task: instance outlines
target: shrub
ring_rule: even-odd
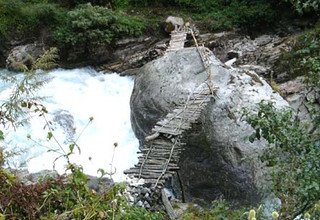
[[[259,139],[264,138],[272,145],[265,150],[261,158],[267,166],[272,167],[272,174],[273,192],[281,199],[282,205],[281,216],[285,219],[290,219],[312,207],[320,198],[320,174],[319,176],[320,165],[319,161],[320,155],[320,137],[314,134],[306,132],[306,128],[295,119],[291,110],[277,110],[272,103],[260,102],[258,114],[249,115],[248,121],[256,131],[250,138],[250,141],[254,141],[255,138]]]
[[[205,16],[206,20],[211,20],[209,27],[212,30],[217,30],[230,29],[234,27],[241,28],[242,31],[250,32],[250,33],[263,30],[261,28],[266,28],[275,22],[275,11],[269,3],[263,2],[248,3],[247,1],[231,1],[226,5],[220,4]]]
[[[72,11],[68,12],[65,23],[60,26],[54,33],[55,38],[59,43],[68,44],[73,46],[78,45],[83,45],[87,47],[98,45],[107,45],[115,40],[125,36],[136,36],[142,34],[145,25],[139,20],[134,18],[130,18],[106,8],[97,6],[93,6],[89,3],[84,5],[80,5]]]
[[[30,36],[34,36],[43,28],[50,28],[59,23],[60,15],[63,11],[54,4],[51,4],[43,2],[32,3],[19,0],[0,0],[0,35],[7,37],[15,37],[16,34]]]
[[[248,219],[248,215],[246,214],[244,209],[234,209],[232,208],[224,201],[217,200],[212,203],[212,207],[210,209],[200,210],[196,208],[195,208],[190,205],[187,210],[184,214],[182,218],[182,219],[187,220],[201,220],[206,219],[204,220],[215,219],[224,220],[233,219],[242,220],[246,220]]]

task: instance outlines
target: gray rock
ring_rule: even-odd
[[[56,178],[58,177],[58,173],[56,171],[50,170],[42,170],[38,172],[34,173],[30,173],[26,170],[25,169],[21,170],[13,170],[13,171],[19,180],[28,185],[31,184],[35,183],[41,180],[43,180],[47,178]]]
[[[272,36],[268,35],[264,35],[260,36],[256,38],[255,39],[254,41],[256,45],[260,46],[264,46],[272,42],[273,38]]]
[[[144,195],[148,193],[150,191],[146,188],[142,188],[144,189],[141,189],[141,194]]]
[[[288,102],[292,108],[299,120],[303,122],[307,125],[309,130],[313,130],[317,127],[312,123],[312,119],[314,110],[320,111],[320,105],[319,100],[320,94],[319,89],[314,88],[310,89],[304,82],[304,77],[297,77],[297,78],[284,83],[279,85],[279,92]]]
[[[278,107],[288,106],[287,102],[278,94],[274,92],[270,86],[256,75],[245,71],[226,69],[220,61],[211,53],[210,58],[213,64],[210,68],[213,74],[212,78],[213,82],[219,89],[217,93],[218,99],[209,103],[202,115],[200,122],[194,126],[185,136],[187,144],[178,164],[182,168],[179,172],[186,200],[190,201],[199,199],[208,205],[213,199],[222,198],[244,204],[255,202],[260,199],[260,190],[265,183],[264,179],[266,171],[255,157],[267,145],[263,140],[252,143],[248,142],[248,136],[252,134],[253,130],[247,123],[241,120],[243,108],[256,110],[256,104],[263,100],[273,100]],[[195,48],[186,48],[168,54],[143,66],[135,80],[135,84],[131,99],[131,116],[132,126],[137,137],[143,144],[145,136],[150,134],[151,129],[157,121],[175,108],[178,103],[184,103],[190,93],[208,78],[199,55]],[[176,194],[181,196],[181,187],[178,180],[173,178],[173,186]]]
[[[144,205],[142,201],[140,200],[139,200],[136,205],[139,207],[143,207]]]
[[[259,75],[266,75],[270,74],[271,70],[268,68],[258,65],[241,65],[238,67],[244,70],[253,71]]]
[[[166,22],[165,32],[166,30],[169,34],[170,33],[174,30],[180,28],[184,26],[184,22],[182,18],[178,17],[171,16],[167,17],[167,18],[165,22]]]
[[[270,196],[264,199],[263,200],[261,204],[261,209],[262,207],[261,213],[259,217],[262,219],[272,219],[272,212],[277,211],[275,212],[280,212],[281,206],[281,201],[280,199],[273,196]]]
[[[30,68],[36,59],[38,58],[45,52],[44,45],[35,43],[34,44],[30,44],[19,46],[14,47],[10,52],[7,58],[6,63],[6,67],[10,70],[16,71],[20,71],[23,70],[22,65],[24,65],[29,68]]]
[[[267,72],[262,71],[262,74],[270,76],[273,74],[273,77],[276,81],[281,82],[288,79],[288,74],[278,71],[274,71],[277,66],[278,61],[280,56],[286,51],[290,50],[292,46],[291,39],[286,37],[282,38],[276,35],[263,35],[256,38],[252,39],[248,36],[239,35],[234,32],[223,32],[219,33],[210,35],[200,35],[199,39],[200,43],[203,43],[212,50],[217,57],[223,62],[225,62],[230,59],[229,51],[235,51],[240,52],[241,56],[237,57],[237,61],[235,64],[239,66],[243,65],[260,66],[257,72],[259,75],[261,67],[267,70]],[[231,58],[235,56],[232,52]],[[203,38],[205,42],[202,41]]]
[[[146,201],[144,202],[144,206],[146,209],[150,209],[151,208],[150,204]]]
[[[101,178],[100,178],[93,176],[89,176],[88,174],[88,187],[93,190],[97,192],[98,193],[103,193],[108,191],[114,184],[113,180],[105,177]]]

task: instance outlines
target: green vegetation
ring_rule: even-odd
[[[19,37],[36,37],[42,29],[49,29],[53,27],[59,23],[60,17],[62,10],[54,4],[43,1],[33,2],[29,1],[13,0],[0,0],[0,36],[14,39],[19,38],[14,35],[23,35]]]
[[[63,24],[58,27],[54,34],[54,38],[60,43],[66,45],[71,44],[72,46],[79,45],[83,45],[87,48],[97,45],[107,45],[124,36],[137,36],[142,34],[145,27],[143,23],[139,20],[134,18],[128,18],[121,14],[100,6],[93,6],[89,3],[84,5],[80,5],[68,13]]]
[[[314,28],[302,34],[294,39],[293,48],[291,51],[285,53],[281,56],[277,65],[277,70],[280,72],[287,72],[290,78],[292,78],[303,75],[306,76],[306,80],[311,86],[320,87],[320,22]]]
[[[319,12],[320,8],[320,2],[317,0],[286,0],[286,1],[291,3],[293,6],[299,13],[312,12],[312,11]]]
[[[306,132],[306,127],[294,118],[291,110],[277,110],[272,103],[261,102],[259,106],[259,110],[257,114],[249,116],[248,121],[256,131],[250,138],[250,140],[265,138],[270,144],[270,148],[266,149],[261,158],[267,166],[272,167],[272,174],[273,192],[281,199],[282,205],[280,214],[281,218],[287,219],[291,219],[297,215],[306,211],[311,208],[319,201],[320,195],[320,178],[319,174],[320,166],[319,160],[320,156],[320,137],[316,134]]]
[[[165,218],[159,213],[151,213],[144,209],[130,206],[122,195],[126,187],[122,184],[117,184],[107,191],[101,194],[99,194],[88,188],[87,183],[87,176],[83,173],[81,168],[73,164],[69,164],[67,171],[71,171],[71,174],[53,179],[54,178],[48,178],[34,184],[28,185],[22,183],[13,175],[4,169],[0,168],[0,214],[4,215],[5,219],[28,219],[32,220],[41,219],[108,219],[159,220]]]
[[[234,219],[239,220],[247,220],[248,218],[248,213],[246,213],[244,209],[236,209],[230,208],[230,206],[224,201],[216,201],[212,203],[212,208],[204,210],[199,211],[201,210],[195,208],[191,205],[189,206],[187,210],[184,214],[182,218],[182,219],[187,220],[213,220],[217,219],[222,220]]]
[[[111,6],[110,1],[73,1],[35,0],[31,1],[15,0],[0,0],[0,38],[5,42],[11,40],[44,40],[48,43],[62,47],[75,46],[90,48],[91,46],[104,45],[109,45],[117,39],[124,37],[141,35],[145,29],[145,24],[137,18],[129,16],[122,12],[116,12],[106,6]],[[0,48],[1,51],[5,48]]]

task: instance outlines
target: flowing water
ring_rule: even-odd
[[[47,118],[54,130],[53,135],[67,152],[69,144],[75,141],[81,150],[80,154],[76,149],[70,160],[81,165],[85,173],[97,176],[97,170],[101,168],[108,172],[116,171],[113,177],[115,181],[124,180],[123,170],[133,165],[137,159],[138,142],[131,129],[129,100],[133,87],[133,79],[128,77],[121,77],[115,73],[104,75],[89,68],[66,70],[58,69],[48,73],[51,80],[40,89],[36,94],[44,98],[41,102],[48,110]],[[8,159],[10,167],[25,167],[31,172],[37,172],[44,169],[55,169],[60,173],[64,173],[66,161],[62,159],[55,160],[62,151],[52,137],[50,141],[46,140],[49,131],[44,118],[36,116],[29,116],[31,120],[22,127],[5,129],[5,142],[1,144],[8,151],[19,152],[19,154]],[[0,102],[6,99],[13,87],[0,81]],[[13,74],[5,70],[0,70],[0,74]],[[91,117],[93,118],[92,122],[86,127]],[[113,147],[116,142],[118,147]],[[18,73],[17,78],[22,77]],[[58,152],[51,151],[56,149]]]

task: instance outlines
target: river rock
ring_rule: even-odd
[[[223,198],[240,204],[250,204],[260,201],[264,186],[266,185],[265,176],[266,171],[256,156],[268,145],[263,140],[250,143],[248,137],[253,133],[253,129],[242,119],[244,108],[254,111],[261,100],[269,100],[275,102],[278,108],[289,105],[279,94],[274,92],[267,82],[251,71],[226,68],[211,52],[210,56],[212,77],[213,84],[219,88],[217,92],[217,99],[211,101],[203,112],[199,121],[185,136],[186,145],[179,162],[179,177],[173,177],[172,186],[178,198],[184,198],[188,201],[202,202],[209,205],[213,199]],[[164,56],[145,65],[140,69],[135,81],[134,89],[131,98],[131,119],[133,129],[141,144],[143,144],[145,136],[150,134],[155,123],[175,108],[177,104],[185,101],[190,93],[207,79],[207,75],[204,69],[200,56],[195,48],[187,48],[174,52],[168,53]]]
[[[45,52],[44,45],[42,44],[32,43],[34,44],[28,44],[14,47],[10,52],[6,60],[6,67],[7,69],[15,71],[19,71],[23,70],[22,66],[24,65],[29,68],[31,67],[35,60],[41,56]]]

